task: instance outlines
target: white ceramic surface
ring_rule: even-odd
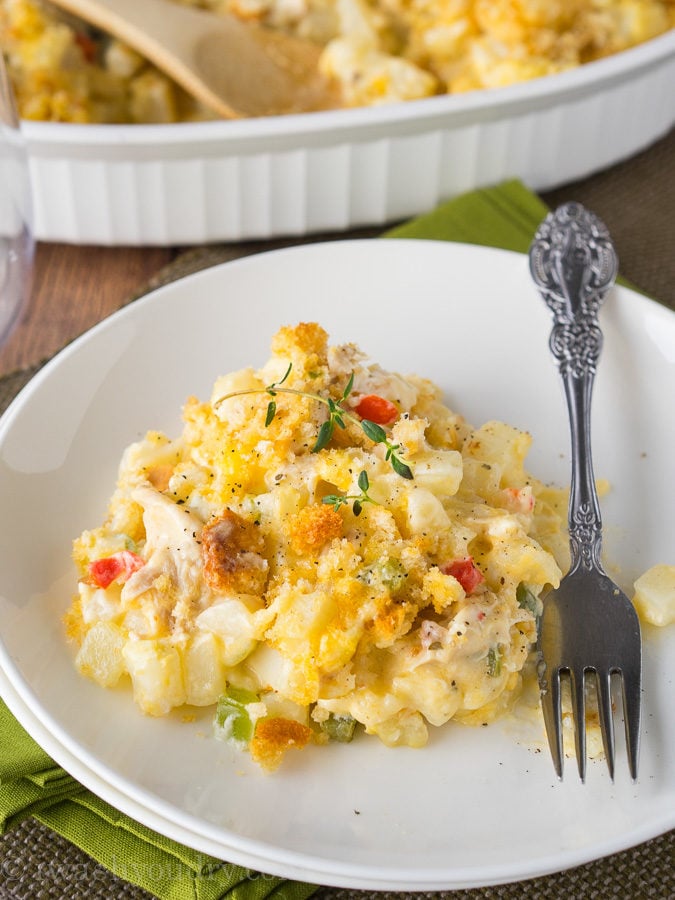
[[[35,223],[37,238],[85,244],[122,245],[171,245],[299,235],[393,222],[431,209],[441,201],[464,191],[516,177],[535,190],[544,190],[589,175],[645,148],[675,125],[675,30],[642,45],[571,71],[505,88],[439,97],[388,106],[243,121],[150,126],[105,126],[26,122],[24,126],[30,154],[35,201]]]
[[[496,416],[533,432],[530,468],[540,477],[563,483],[568,475],[568,445],[563,399],[547,346],[550,316],[529,281],[526,257],[501,251],[432,242],[372,241],[320,244],[247,258],[174,283],[124,309],[71,345],[37,375],[0,421],[0,689],[23,724],[76,777],[130,815],[204,852],[281,875],[348,887],[402,890],[448,889],[511,881],[571,866],[640,842],[675,825],[675,715],[669,695],[675,632],[645,628],[645,717],[639,782],[631,784],[621,740],[614,786],[602,762],[592,764],[584,787],[569,764],[564,782],[556,782],[548,753],[525,741],[514,721],[472,730],[452,725],[436,732],[425,750],[386,749],[374,738],[296,753],[271,777],[211,737],[209,713],[188,724],[180,716],[150,720],[136,710],[126,689],[105,691],[76,675],[60,622],[76,580],[69,558],[71,537],[101,521],[123,447],[151,427],[178,432],[180,403],[191,393],[206,397],[217,374],[266,360],[270,337],[281,324],[311,319],[321,320],[335,341],[353,339],[385,366],[424,374],[440,382],[450,403],[477,424]],[[657,562],[672,562],[675,423],[668,411],[675,388],[675,315],[625,288],[614,290],[601,314],[606,340],[597,383],[594,412],[597,475],[610,479],[614,490],[603,502],[607,553],[613,573],[628,591],[636,574]]]

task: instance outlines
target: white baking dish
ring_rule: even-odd
[[[35,228],[38,239],[100,245],[173,245],[298,235],[392,222],[427,210],[462,191],[518,176],[534,190],[548,189],[600,170],[650,145],[675,124],[675,30],[635,48],[567,72],[508,87],[384,106],[264,119],[150,126],[84,125],[25,122],[35,202]]]

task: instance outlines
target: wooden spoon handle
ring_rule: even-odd
[[[53,0],[58,6],[128,43],[140,52],[148,56],[162,46],[180,47],[188,40],[192,40],[197,19],[192,16],[193,10],[176,4],[170,8],[170,14],[167,14],[167,0]],[[187,8],[190,20],[187,27],[181,12]],[[208,28],[208,22],[204,22],[204,28]]]
[[[187,91],[223,118],[288,113],[337,105],[333,102],[327,104],[324,95],[325,86],[318,77],[317,66],[320,49],[308,42],[297,40],[241,21],[232,15],[211,13],[161,0],[54,0],[55,4],[126,42],[171,77]],[[317,101],[310,95],[316,91]]]

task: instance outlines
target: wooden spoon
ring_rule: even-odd
[[[54,4],[118,38],[144,56],[203,104],[224,118],[267,116],[311,111],[339,107],[337,90],[318,72],[319,46],[241,21],[232,15],[215,14],[161,0],[51,0]]]

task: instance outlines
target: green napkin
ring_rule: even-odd
[[[537,228],[550,210],[539,197],[531,192],[519,180],[511,180],[489,188],[475,190],[448,201],[430,212],[388,231],[382,236],[387,238],[444,240],[499,248],[521,253],[527,253]],[[619,274],[617,283],[643,294],[642,290]]]
[[[284,900],[303,900],[316,890],[316,886],[261,874],[217,859],[190,849],[147,828],[121,813],[86,789],[57,765],[22,728],[0,699],[0,833],[4,833],[29,816],[34,817],[73,843],[119,877],[142,887],[163,900],[216,900],[226,896],[235,900],[262,900],[268,896]]]
[[[512,180],[494,187],[472,191],[446,202],[430,212],[387,232],[384,236],[392,238],[412,238],[444,240],[494,247],[525,253],[528,249],[537,227],[550,210],[537,196],[529,191],[520,181]]]
[[[316,886],[277,878],[263,877],[245,868],[221,861],[185,847],[154,832],[120,813],[79,784],[52,760],[23,729],[0,699],[0,833],[7,831],[29,816],[33,816],[73,843],[116,875],[143,888],[163,900],[214,900],[227,896],[233,900],[260,900],[271,895],[286,900],[301,900],[315,892]],[[538,225],[548,210],[541,200],[515,180],[491,188],[473,191],[443,204],[433,211],[388,232],[385,237],[447,240],[478,244],[525,252]]]

